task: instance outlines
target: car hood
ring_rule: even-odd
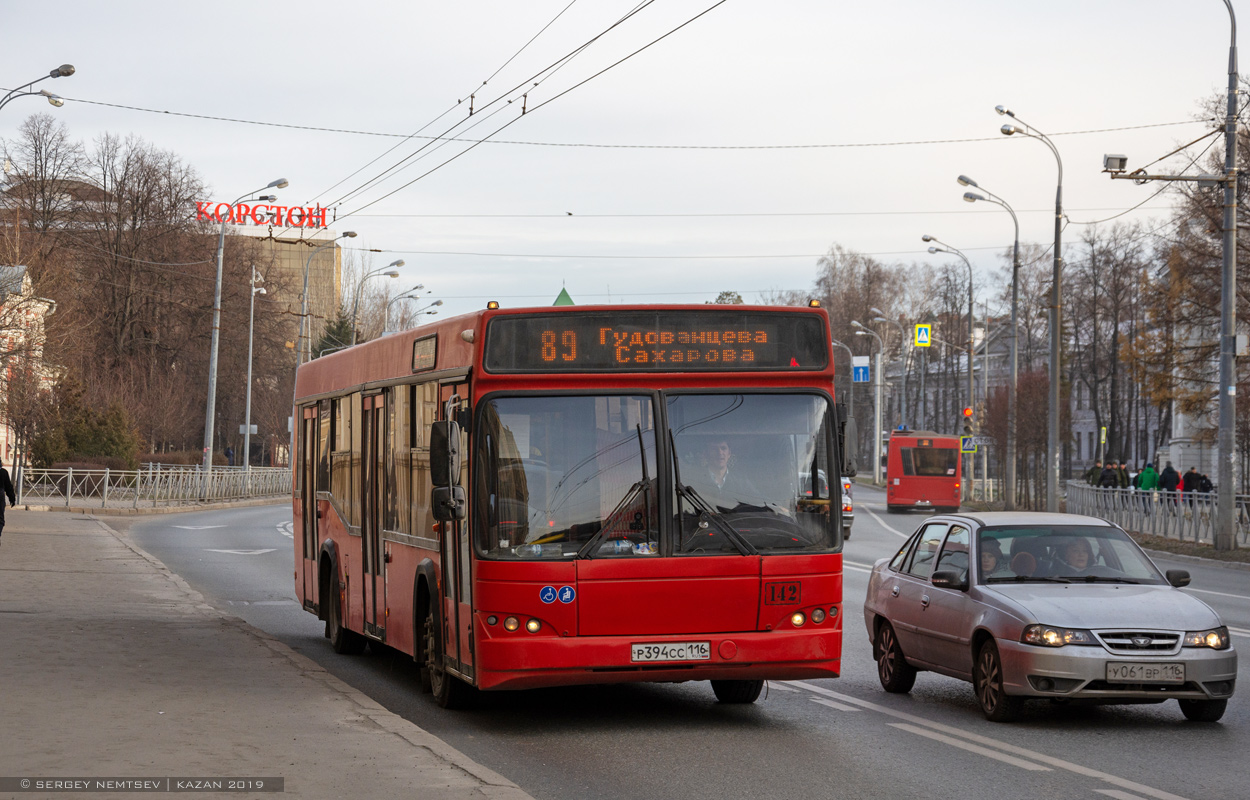
[[[1043,624],[1076,628],[1132,628],[1200,631],[1221,624],[1217,614],[1203,602],[1173,587],[1166,585],[1022,583],[981,586],[987,596],[999,596],[1023,618]]]

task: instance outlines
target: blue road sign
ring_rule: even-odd
[[[870,382],[870,368],[867,366],[853,366],[853,382],[858,383],[865,383]]]
[[[974,454],[978,452],[977,446],[973,441],[975,437],[971,436],[960,436],[961,444],[961,453],[970,453]]]

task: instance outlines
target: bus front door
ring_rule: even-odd
[[[451,661],[449,666],[464,678],[471,681],[474,677],[472,632],[472,597],[470,567],[469,525],[467,519],[441,523],[440,558],[444,598],[442,627],[444,652]],[[448,419],[447,414],[467,405],[463,400],[458,404],[449,402],[456,398],[468,398],[469,384],[462,382],[440,386],[440,419]],[[470,476],[468,433],[462,430],[461,452],[462,465],[458,484],[467,488]]]
[[[385,641],[385,616],[386,600],[385,557],[382,546],[382,527],[380,494],[385,486],[383,470],[387,428],[384,394],[363,397],[362,460],[362,553],[364,609],[364,631],[371,636]]]

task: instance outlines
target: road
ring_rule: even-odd
[[[334,655],[317,620],[297,606],[293,593],[293,545],[288,505],[148,518],[122,522],[136,542],[212,601],[311,658],[356,688],[542,799],[760,797],[793,798],[921,798],[957,794],[961,798],[1116,798],[1230,798],[1250,797],[1250,773],[1241,760],[1250,749],[1250,716],[1245,688],[1232,702],[1221,724],[1187,724],[1175,704],[1086,708],[1030,703],[1021,722],[1003,726],[983,720],[968,684],[922,672],[909,696],[886,695],[879,687],[861,615],[869,568],[875,560],[892,554],[924,516],[886,515],[881,492],[857,486],[857,520],[846,550],[844,675],[840,679],[770,684],[757,705],[719,706],[706,683],[582,687],[484,695],[478,709],[446,712],[421,693],[412,660],[389,652],[352,657]],[[1158,559],[1159,567],[1189,569],[1193,593],[1216,609],[1234,632],[1234,646],[1250,652],[1250,572]]]

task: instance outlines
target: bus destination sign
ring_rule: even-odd
[[[489,321],[485,349],[485,368],[494,373],[572,371],[630,371],[661,372],[767,370],[821,370],[829,363],[822,322],[817,315],[803,314],[663,310],[512,316],[500,316]]]

